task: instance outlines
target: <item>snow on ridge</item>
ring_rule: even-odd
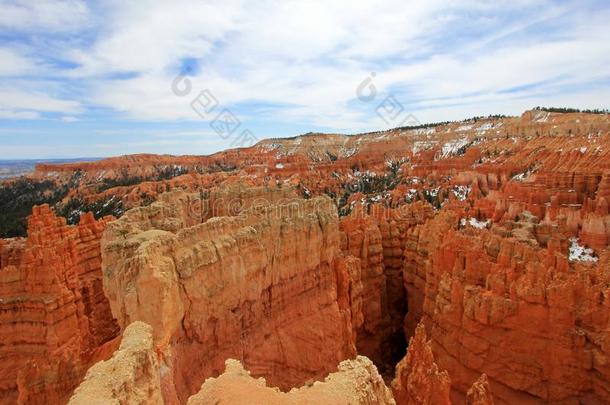
[[[428,127],[426,128],[420,128],[412,130],[413,131],[412,133],[416,135],[430,135],[435,133],[436,131],[437,130],[433,127]]]
[[[430,149],[438,143],[435,141],[417,141],[413,143],[412,152],[414,155],[421,151]]]
[[[493,128],[493,124],[491,123],[485,123],[476,129],[478,133],[479,132],[485,132]]]
[[[542,111],[538,111],[540,112],[537,112],[534,118],[534,121],[537,122],[547,122],[551,114],[548,112]]]
[[[346,158],[350,157],[354,155],[358,152],[358,148],[354,147],[350,148],[342,147],[339,149],[339,153],[340,157]]]
[[[266,149],[264,150],[271,151],[279,148],[282,146],[281,144],[272,142],[273,143],[264,143],[258,146],[262,149]]]
[[[528,168],[528,169],[522,172],[517,174],[512,177],[511,178],[512,181],[519,181],[519,182],[523,181],[529,177],[534,171],[534,169],[532,168]]]
[[[441,154],[441,158],[446,158],[450,156],[458,153],[460,149],[466,146],[469,142],[467,137],[464,138],[452,140],[446,143],[442,147]]]

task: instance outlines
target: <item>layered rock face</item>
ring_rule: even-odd
[[[356,359],[343,361],[339,365],[337,371],[327,376],[324,381],[316,382],[311,385],[293,389],[285,394],[278,389],[268,387],[264,378],[254,379],[250,375],[237,360],[227,360],[225,372],[217,378],[211,378],[205,381],[199,392],[188,400],[188,405],[210,405],[219,403],[231,405],[239,405],[247,403],[285,405],[327,404],[348,405],[386,405],[395,404],[392,394],[383,381],[372,362],[365,357],[359,355]]]
[[[90,363],[109,356],[118,330],[140,320],[150,324],[163,402],[185,404],[207,378],[222,375],[226,359],[233,358],[226,373],[206,386],[204,398],[215,398],[215,387],[246,385],[269,401],[301,401],[301,395],[283,394],[246,375],[244,368],[284,391],[328,376],[344,360],[362,354],[369,356],[388,380],[410,337],[409,351],[397,369],[395,392],[398,403],[610,403],[607,352],[610,219],[610,123],[605,115],[529,112],[519,117],[489,118],[351,136],[318,134],[263,141],[253,147],[226,151],[208,157],[128,156],[84,164],[39,167],[33,177],[71,184],[66,199],[75,198],[90,203],[115,199],[126,209],[142,204],[150,206],[129,210],[121,219],[106,226],[100,255],[100,235],[107,221],[96,222],[88,214],[75,229],[52,216],[47,206],[34,211],[28,239],[0,240],[1,335],[7,344],[0,348],[0,394],[10,402],[63,402]],[[152,374],[135,367],[126,379],[114,379],[121,386],[157,392],[149,384]],[[364,380],[376,381],[373,371],[359,359],[352,363]],[[112,400],[130,402],[124,392]]]
[[[360,280],[364,293],[361,300],[352,298],[352,302],[362,302],[362,309],[352,310],[352,314],[362,313],[362,321],[353,320],[351,326],[355,327],[356,343],[358,352],[370,358],[380,367],[383,374],[392,374],[395,364],[404,354],[406,343],[403,338],[402,323],[407,310],[407,300],[403,283],[402,265],[407,231],[415,225],[420,224],[433,215],[432,206],[420,202],[395,209],[385,209],[377,206],[369,213],[358,210],[340,220],[342,242],[341,247],[346,258],[358,258],[359,275],[355,279]]]
[[[119,330],[111,314],[108,302],[103,292],[101,276],[100,238],[108,220],[96,222],[90,214],[83,215],[79,225],[75,227],[66,226],[65,220],[54,215],[47,205],[35,208],[28,220],[28,239],[4,240],[0,245],[0,336],[2,343],[0,350],[0,397],[8,402],[17,403],[63,403],[78,383],[91,362],[104,355],[102,346],[116,336]]]
[[[416,330],[414,337],[410,340],[407,355],[396,365],[396,377],[392,383],[392,387],[397,404],[402,405],[420,404],[425,405],[446,405],[451,403],[450,396],[451,381],[447,372],[439,370],[434,358],[430,344],[426,339],[425,327],[421,323]]]
[[[415,335],[411,338],[406,356],[396,365],[396,374],[392,384],[392,388],[397,405],[448,405],[452,404],[451,395],[451,380],[447,371],[440,370],[435,360],[430,341],[427,340],[424,324],[420,323],[416,328]],[[494,401],[491,389],[488,383],[487,377],[484,373],[468,390],[467,403],[471,405],[493,405]],[[452,403],[464,403],[463,398],[458,397]]]
[[[120,346],[109,360],[99,362],[89,369],[83,381],[75,391],[68,403],[72,405],[117,404],[162,404],[162,400],[158,361],[153,342],[152,327],[142,322],[134,322],[125,329]]]
[[[207,379],[196,394],[188,398],[187,403],[191,405],[206,404],[242,404],[246,403],[263,404],[301,404],[390,405],[395,404],[392,394],[370,360],[361,355],[354,359],[342,361],[335,371],[320,381],[299,388],[295,388],[285,393],[274,387],[268,387],[264,378],[254,379],[238,360],[229,359],[225,361],[225,370],[219,377]],[[158,356],[153,339],[153,327],[137,320],[125,329],[120,346],[109,361],[101,361],[90,368],[80,386],[76,389],[69,402],[70,405],[105,404],[113,403],[128,404],[160,404],[164,402],[162,395],[161,376],[164,372],[158,361]]]
[[[535,236],[535,226],[523,217],[519,222],[508,222],[504,225],[492,225],[490,230],[468,225],[461,228],[456,214],[444,212],[412,231],[410,244],[405,254],[404,276],[409,298],[409,313],[405,322],[406,334],[413,334],[413,321],[420,317],[430,331],[432,348],[439,366],[450,372],[453,390],[466,395],[471,383],[482,373],[486,374],[497,401],[509,403],[525,403],[585,401],[603,403],[610,401],[608,357],[608,284],[610,257],[607,251],[600,256],[598,263],[567,260],[566,237],[556,233],[546,248],[540,247]],[[470,396],[477,397],[478,388]],[[417,312],[411,317],[412,308]]]
[[[480,378],[471,386],[467,393],[468,403],[472,405],[493,405],[494,403],[493,397],[489,383],[486,375],[482,374]]]
[[[295,200],[290,192],[278,189],[236,188],[230,194],[235,207],[244,207],[234,215],[208,219],[207,203],[227,194],[224,190],[206,197],[182,192],[167,193],[160,201],[145,208],[134,209],[108,226],[103,238],[104,286],[119,324],[123,327],[138,319],[152,324],[155,341],[164,357],[161,364],[171,370],[163,379],[166,400],[183,400],[197,391],[204,378],[220,374],[226,358],[238,358],[254,375],[267,377],[271,384],[285,389],[325,375],[334,369],[340,361],[355,355],[350,301],[339,303],[339,296],[349,296],[346,291],[339,292],[337,270],[341,266],[336,258],[340,257],[339,232],[336,210],[329,199]]]
[[[388,334],[389,322],[389,315],[387,305],[387,290],[386,277],[384,273],[382,238],[378,225],[373,218],[357,215],[342,219],[340,226],[344,236],[342,246],[344,252],[348,255],[360,259],[360,278],[363,287],[362,306],[363,321],[361,327],[356,330],[358,352],[378,361],[381,355],[380,347],[383,337]]]

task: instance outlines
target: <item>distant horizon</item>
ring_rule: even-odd
[[[75,161],[95,161],[115,157],[146,154],[157,155],[188,156],[207,156],[227,150],[235,148],[230,146],[206,153],[182,153],[160,152],[150,152],[145,150],[128,153],[123,153],[95,156],[61,156],[43,157],[5,158],[0,155],[0,162],[11,162],[28,161],[33,162],[38,161],[47,162],[56,160],[60,160],[66,161],[70,160]],[[267,137],[257,140],[259,141],[273,139],[288,139],[311,134],[319,134],[323,135],[336,134],[348,136],[355,136],[370,133],[390,131],[400,127],[387,128],[373,129],[368,131],[347,133],[337,132],[328,132],[312,131],[291,135]],[[420,126],[428,126],[448,122],[461,122],[471,120],[475,118],[484,119],[489,117],[500,116],[508,118],[515,118],[521,116],[524,112],[534,110],[541,107],[537,106],[533,106],[514,114],[499,114],[477,115],[451,120],[440,120],[427,122],[417,123]],[[572,106],[568,107],[548,107],[544,106],[541,110],[553,110],[558,109],[575,110],[570,112],[575,112],[590,113],[585,109]],[[609,110],[605,109],[607,115]]]
[[[56,158],[29,158],[21,159],[17,158],[9,159],[4,159],[0,158],[0,163],[9,162],[39,162],[62,161],[95,161],[107,158],[108,157],[60,157]]]

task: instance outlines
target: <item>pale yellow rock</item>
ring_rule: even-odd
[[[239,361],[230,359],[226,361],[226,368],[224,373],[217,378],[211,378],[205,381],[199,392],[188,400],[188,405],[214,405],[220,403],[224,405],[239,405],[243,404],[258,405],[295,405],[318,404],[349,405],[390,405],[395,403],[390,391],[383,381],[376,368],[370,360],[363,356],[359,356],[355,359],[343,361],[339,365],[337,372],[330,374],[323,382],[316,382],[311,385],[293,389],[286,393],[282,392],[277,388],[267,386],[264,378],[254,379],[243,367]]]
[[[76,390],[69,402],[70,405],[98,405],[119,404],[123,405],[138,404],[162,404],[159,368],[155,352],[153,348],[152,327],[142,322],[134,322],[125,329],[120,347],[109,360],[98,362],[88,370],[84,380]]]

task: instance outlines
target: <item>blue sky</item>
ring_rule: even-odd
[[[538,0],[491,1],[477,0],[449,1],[290,1],[97,1],[0,0],[0,159],[108,156],[135,153],[207,154],[230,147],[238,133],[248,128],[258,139],[294,135],[311,131],[351,133],[388,128],[400,124],[406,116],[424,123],[498,113],[517,114],[536,105],[588,108],[610,108],[610,4],[606,1],[560,1]],[[232,136],[219,136],[209,124],[222,109],[228,109],[241,123]],[[190,104],[204,89],[215,98],[216,109],[199,115]],[[177,95],[172,83],[183,89],[187,79],[191,86],[187,94]]]

